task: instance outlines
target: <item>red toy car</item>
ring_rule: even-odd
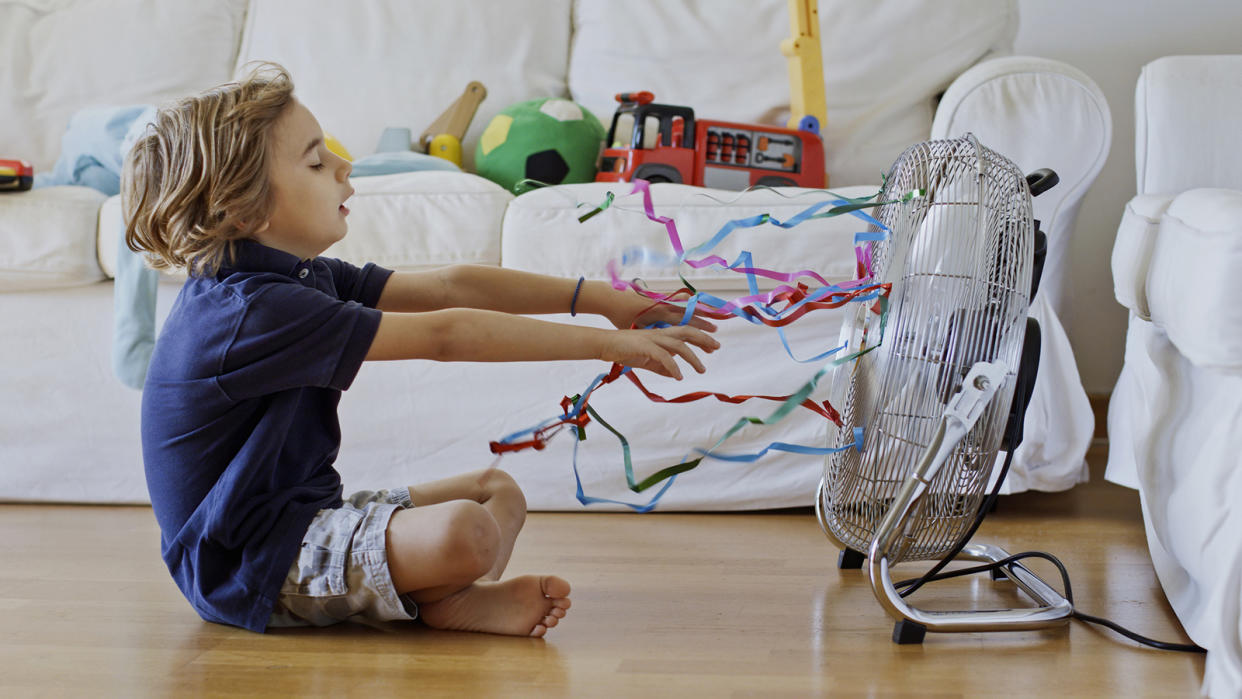
[[[0,159],[0,192],[7,191],[23,191],[31,189],[33,185],[33,168],[29,162],[10,159]]]
[[[692,108],[653,103],[654,97],[649,91],[616,94],[619,105],[610,127],[596,182],[621,182],[643,179],[652,182],[684,183],[721,189],[740,190],[756,185],[820,188],[825,186],[824,149],[815,120],[811,118],[803,129],[796,130],[773,126],[696,119]],[[658,130],[658,137],[647,143],[648,130]]]

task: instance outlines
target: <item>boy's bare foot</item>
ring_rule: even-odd
[[[520,576],[497,582],[479,581],[437,602],[419,603],[419,613],[424,622],[433,628],[538,637],[543,636],[549,627],[554,627],[570,608],[570,584],[557,576]]]

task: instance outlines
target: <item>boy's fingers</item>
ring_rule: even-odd
[[[704,373],[706,369],[700,358],[688,347],[683,344],[680,349],[680,353],[686,361],[692,365],[698,373]]]
[[[659,340],[663,338],[654,338],[654,347],[644,348],[644,355],[642,361],[633,365],[639,368],[643,368],[661,375],[677,379],[682,378],[671,351]]]
[[[665,370],[665,375],[680,380],[683,378],[680,370],[677,366],[671,355],[667,354],[663,354],[660,358],[660,362]]]
[[[714,332],[718,329],[716,325],[705,319],[697,316],[694,316],[689,323],[690,326],[709,332]]]
[[[699,373],[705,372],[705,368],[701,360],[695,353],[686,343],[674,338],[668,338],[672,341],[663,345],[667,350],[680,356],[688,363]]]
[[[681,325],[682,331],[679,336],[685,341],[689,342],[698,346],[706,351],[710,352],[720,347],[720,342],[714,338],[702,331]]]

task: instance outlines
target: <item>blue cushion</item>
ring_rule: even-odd
[[[449,160],[413,151],[387,151],[373,154],[359,159],[352,163],[352,177],[374,176],[416,171],[440,170],[445,171],[462,171],[459,167]]]

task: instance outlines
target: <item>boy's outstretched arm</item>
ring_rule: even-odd
[[[686,326],[644,330],[608,330],[544,321],[508,313],[474,309],[449,309],[422,313],[384,313],[367,355],[366,360],[427,359],[442,361],[527,361],[596,359],[648,370],[680,380],[682,374],[674,359],[679,356],[701,374],[704,368],[692,345],[706,352],[713,352],[720,344],[703,330]]]
[[[641,315],[640,326],[659,321],[671,324],[680,322],[682,310],[669,305],[649,310],[654,302],[631,292],[617,291],[604,281],[584,281],[574,302],[578,280],[483,265],[455,265],[425,272],[397,272],[390,277],[379,300],[378,308],[384,311],[417,312],[454,308],[470,308],[524,314],[567,313],[572,309],[578,313],[603,315],[618,328],[627,328]],[[704,318],[695,316],[689,324],[704,330],[714,331],[716,326]]]

